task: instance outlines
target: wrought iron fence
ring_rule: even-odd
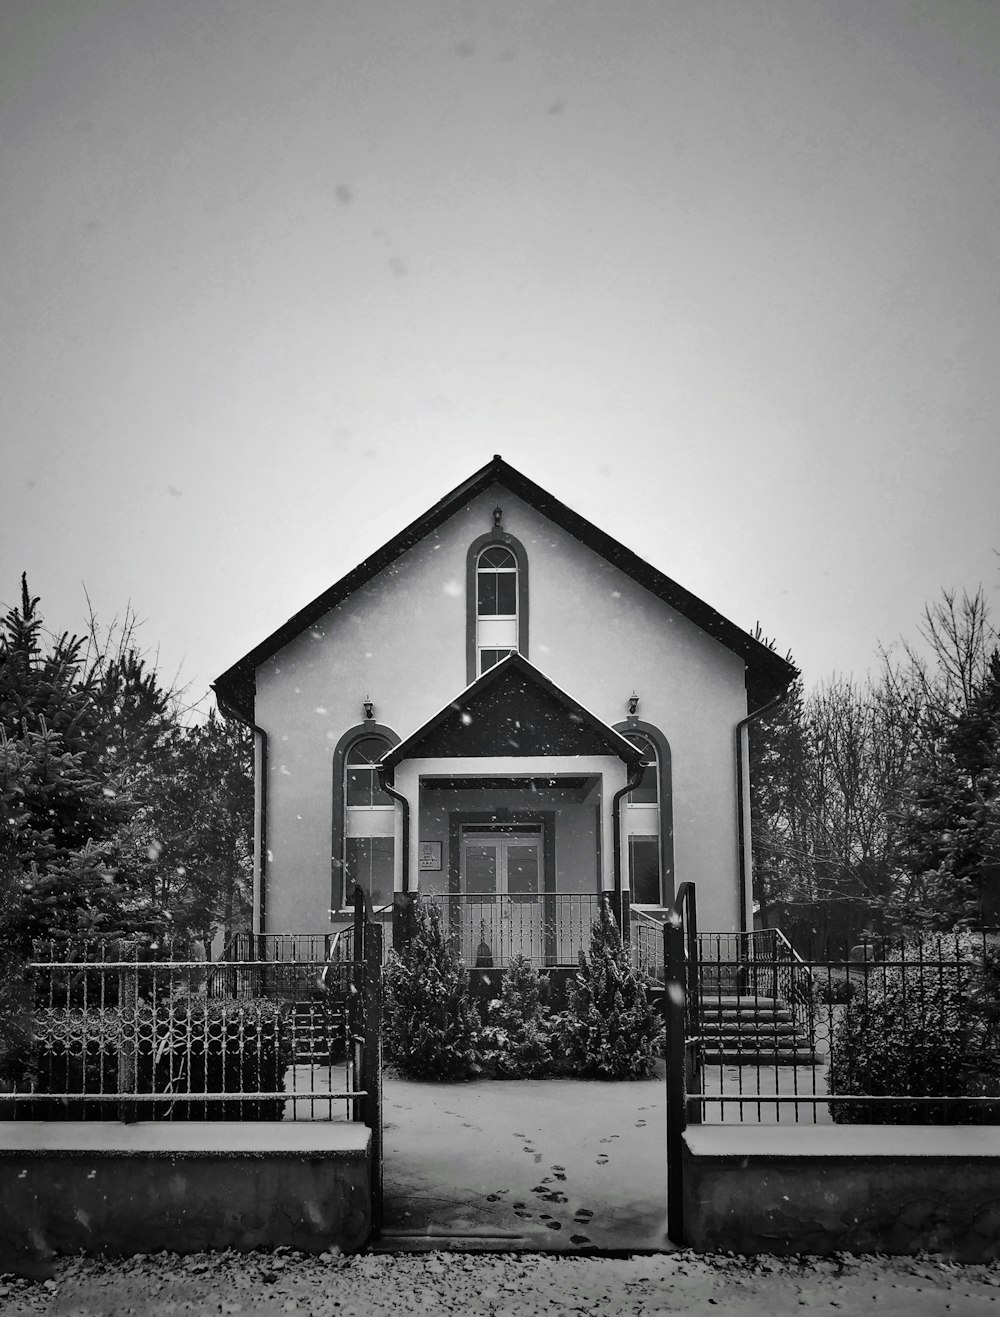
[[[961,933],[877,939],[823,958],[798,955],[775,929],[747,935],[702,935],[698,940],[701,1007],[689,1033],[700,1053],[700,1064],[686,1097],[687,1118],[705,1121],[930,1124],[1000,1123],[1000,950],[997,935]]]
[[[524,955],[536,968],[577,965],[580,950],[588,949],[593,922],[599,917],[602,897],[600,893],[552,893],[520,895],[427,895],[420,898],[441,908],[443,925],[449,932],[470,967],[489,968],[506,966],[516,954]]]
[[[355,928],[282,959],[250,957],[211,962],[167,958],[165,953],[114,944],[37,947],[26,991],[30,1034],[21,1056],[8,1058],[7,1092],[0,1092],[0,1115],[17,1119],[235,1120],[372,1119],[378,1076],[378,959],[355,957]],[[304,960],[300,952],[322,947],[326,955]]]

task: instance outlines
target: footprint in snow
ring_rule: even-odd
[[[552,1219],[548,1219],[546,1223],[547,1228],[554,1230],[561,1230],[561,1223]]]
[[[579,1208],[574,1215],[574,1221],[579,1224],[586,1224],[593,1217],[593,1213],[590,1209],[584,1208]]]
[[[646,1125],[646,1121],[641,1118],[635,1122],[636,1128],[644,1127]]]
[[[570,1242],[577,1245],[587,1244],[591,1242],[589,1237],[583,1235],[575,1234],[570,1237]]]
[[[609,1160],[608,1155],[601,1153],[596,1160],[596,1164],[601,1165],[607,1164]]]

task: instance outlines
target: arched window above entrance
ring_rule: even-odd
[[[495,529],[492,533],[478,538],[469,548],[467,566],[467,679],[470,683],[494,666],[509,653],[518,652],[527,657],[528,641],[528,560],[522,544],[501,529]]]

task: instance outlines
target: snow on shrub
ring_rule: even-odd
[[[391,954],[385,969],[385,1021],[384,1038],[387,1055],[403,1077],[420,1080],[457,1081],[470,1079],[480,1072],[481,1018],[469,994],[469,977],[465,964],[444,934],[438,906],[418,901],[414,908],[413,934],[409,943],[399,954]]]
[[[921,938],[883,946],[883,964],[870,964],[865,982],[857,986],[832,1034],[829,1091],[839,1095],[957,1098],[975,1096],[997,1096],[997,1103],[831,1103],[831,1116],[836,1123],[915,1124],[961,1124],[996,1123],[1000,1117],[1000,1033],[997,1022],[1000,999],[1000,956],[979,937],[960,934]]]
[[[504,974],[499,997],[488,1002],[482,1042],[485,1065],[499,1078],[538,1078],[549,1072],[552,1060],[549,1045],[549,1031],[540,976],[525,956],[519,954],[514,956]]]
[[[630,961],[607,901],[592,926],[589,956],[581,949],[577,974],[568,986],[566,1011],[553,1019],[554,1033],[570,1073],[612,1080],[641,1078],[650,1075],[662,1045],[663,1029],[659,1014],[647,998],[645,983]]]

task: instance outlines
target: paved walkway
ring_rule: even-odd
[[[394,1248],[430,1236],[436,1239],[476,1237],[493,1247],[575,1250],[590,1247],[667,1249],[666,1220],[665,1087],[662,1066],[654,1079],[621,1083],[575,1080],[519,1081],[476,1081],[465,1084],[430,1084],[384,1079],[384,1140],[385,1236]]]

